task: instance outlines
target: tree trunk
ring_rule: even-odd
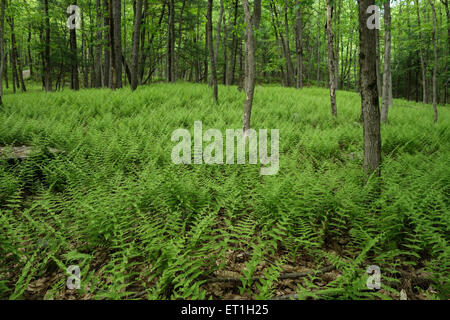
[[[246,26],[246,35],[245,40],[247,49],[245,58],[246,62],[245,75],[245,86],[246,98],[244,107],[243,128],[244,136],[247,136],[248,132],[250,129],[250,123],[251,115],[254,93],[256,73],[255,60],[256,40],[254,34],[254,27],[259,26],[259,15],[252,16],[248,0],[244,0],[242,1]],[[254,5],[254,12],[257,13],[261,11],[261,1],[255,0]]]
[[[317,86],[319,86],[320,76],[320,44],[321,46],[320,39],[320,28],[321,30],[320,21],[320,15],[318,15],[317,20],[317,61],[316,83]],[[318,4],[319,6],[319,13],[320,11],[320,0]]]
[[[282,56],[281,51],[284,55],[284,45],[280,45],[280,43],[279,34],[282,38],[282,34],[278,32],[278,26],[277,28],[278,23],[276,22],[276,18],[274,14],[275,9],[273,7],[273,0],[271,3],[272,11],[271,9],[272,23],[274,30],[276,42],[278,50],[277,51],[278,58],[281,62]],[[280,65],[280,70],[281,82],[282,86],[287,86],[288,81],[287,79],[287,75],[284,71],[284,69],[282,65]]]
[[[113,4],[112,10],[113,24],[114,25],[113,29],[114,45],[113,50],[114,54],[115,74],[113,77],[115,81],[114,85],[114,89],[122,88],[122,45],[121,40],[122,42],[121,35],[121,0],[112,0]]]
[[[217,26],[216,37],[216,45],[214,53],[214,58],[216,64],[218,60],[218,55],[220,44],[220,40],[221,28],[224,10],[223,0],[220,0],[220,7],[219,18]]]
[[[131,73],[131,88],[133,91],[136,90],[138,83],[138,67],[139,51],[140,31],[142,15],[143,0],[137,0],[136,5],[136,10],[135,15],[133,35],[132,46],[132,50]]]
[[[297,88],[302,88],[303,86],[303,37],[302,14],[302,10],[300,0],[297,0],[296,3],[297,8],[296,15],[296,21],[297,29],[296,27],[297,35],[297,80],[296,85],[297,83]]]
[[[390,3],[385,1],[384,6],[384,11],[385,33],[385,46],[384,61],[383,82],[382,99],[381,118],[381,122],[384,123],[387,121],[388,115],[388,110],[390,106],[390,100],[392,88],[390,84],[391,62],[391,24]]]
[[[432,7],[433,19],[433,30],[432,35],[433,47],[434,57],[433,78],[433,103],[434,117],[434,121],[436,124],[438,120],[437,101],[437,68],[438,60],[437,51],[436,30],[436,14],[435,7],[432,0],[429,0],[430,6]]]
[[[88,59],[88,52],[86,36],[86,32],[82,29],[82,50],[81,48],[82,56],[81,63],[83,75],[83,87],[88,89],[89,85],[89,80]],[[82,24],[84,24],[84,16],[82,13],[81,18],[82,16]]]
[[[213,0],[208,0],[207,15],[207,38],[211,68],[211,72],[213,88],[213,94],[215,102],[218,103],[218,85],[216,68],[215,55],[213,46],[212,35],[212,14]]]
[[[43,64],[44,78],[44,83],[45,91],[48,92],[52,90],[51,77],[50,51],[50,21],[48,7],[48,0],[43,0],[44,2],[45,29],[45,44]]]
[[[359,59],[360,69],[360,89],[364,128],[364,170],[369,175],[373,173],[380,176],[381,152],[380,113],[379,106],[379,98],[377,90],[376,67],[376,29],[370,29],[366,26],[369,15],[367,12],[368,7],[375,4],[375,0],[359,0],[359,21],[360,43],[360,55]]]
[[[417,13],[418,24],[419,34],[419,50],[421,67],[422,79],[422,104],[424,108],[427,102],[426,83],[426,71],[424,57],[422,45],[423,45],[423,41],[421,28],[420,11],[419,4],[418,0],[415,0],[416,9]]]
[[[287,66],[288,76],[288,87],[293,86],[294,82],[294,70],[291,58],[290,43],[289,37],[289,33],[288,4],[288,0],[284,0],[284,9],[285,31],[285,53]]]
[[[102,37],[103,39],[102,30],[102,13],[101,0],[97,0],[96,2],[97,20],[97,33],[95,59],[95,73],[96,77],[95,82],[95,87],[97,88],[101,88],[102,86],[102,61],[101,63],[102,57]]]
[[[31,25],[29,28],[27,43],[28,59],[30,70],[30,77],[33,76],[34,72],[33,71],[33,60],[31,52],[31,35],[32,37],[31,29]]]
[[[78,64],[77,39],[76,38],[76,30],[75,26],[71,26],[74,27],[70,29],[70,38],[69,43],[70,41],[71,59],[71,89],[74,90],[79,90],[79,85]],[[69,15],[71,15],[75,12],[70,12]],[[78,2],[74,1],[74,5],[78,4],[76,3]]]
[[[337,116],[336,95],[336,76],[335,55],[333,43],[334,43],[334,37],[333,33],[332,26],[333,6],[331,2],[333,0],[327,0],[327,24],[328,46],[328,64],[329,74],[330,96],[332,116],[335,117]]]
[[[14,18],[10,16],[10,20],[11,41],[11,45],[14,68],[16,78],[19,88],[19,82],[20,80],[20,85],[22,92],[26,92],[26,88],[23,77],[23,73],[21,60],[17,49],[15,30]]]
[[[4,47],[4,41],[3,37],[4,33],[4,28],[5,6],[5,0],[1,0],[0,7],[0,108],[3,104],[3,77],[5,66],[5,61],[4,56],[5,58]]]
[[[104,33],[104,40],[105,44],[104,51],[104,55],[103,76],[103,80],[102,87],[110,87],[111,63],[111,55],[110,57],[111,51],[111,41],[110,32],[111,34],[110,25],[110,20],[111,16],[110,15],[109,4],[108,0],[103,0],[104,27],[108,30]]]
[[[223,85],[226,85],[227,83],[228,67],[228,50],[227,46],[228,40],[228,28],[226,16],[225,14],[224,19],[224,32],[223,30],[224,38],[224,44],[223,48],[224,57],[223,76]]]
[[[16,91],[16,85],[19,86],[20,86],[18,83],[18,78],[16,65],[12,48],[11,47],[10,54],[10,59],[12,78],[12,82],[13,92],[15,95]]]
[[[337,0],[332,0],[332,5],[334,8],[334,14],[335,12],[334,21],[334,37],[333,35],[335,46],[334,45],[335,67],[335,89],[338,89],[339,83],[339,66],[340,60],[339,62],[340,50],[340,44],[339,40],[340,38],[338,26],[340,26],[340,17],[341,5],[341,1]]]
[[[9,85],[7,68],[8,60],[8,52],[7,54],[6,49],[4,46],[4,55],[3,60],[4,70],[3,68],[5,83],[5,88],[8,89],[9,89]]]
[[[183,16],[186,4],[186,0],[183,0],[182,4],[178,26],[178,38],[177,51],[175,59],[176,72],[174,73],[178,76],[181,70],[179,61],[180,59],[181,44],[182,38],[182,34],[183,28],[182,30],[183,22]]]
[[[382,89],[381,74],[381,70],[380,51],[380,33],[378,29],[376,29],[376,37],[377,57],[376,61],[377,65],[377,87],[378,95],[381,96],[382,94]]]
[[[175,15],[174,0],[169,0],[169,16],[168,27],[167,50],[167,78],[168,82],[175,82],[175,72],[174,67],[175,69],[174,62],[175,59],[174,55],[175,33]]]
[[[231,55],[231,59],[230,64],[229,73],[227,77],[227,85],[233,85],[234,83],[234,79],[236,62],[238,49],[238,36],[236,31],[238,14],[239,0],[235,0],[234,16],[232,32],[233,34],[232,42]]]

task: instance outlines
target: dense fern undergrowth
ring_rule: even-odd
[[[410,299],[448,299],[450,283],[449,213],[450,191],[450,112],[447,107],[439,107],[440,121],[433,125],[432,107],[398,100],[390,111],[388,124],[382,126],[383,162],[381,182],[371,178],[365,185],[362,164],[362,127],[358,120],[360,115],[360,98],[356,93],[338,92],[338,119],[333,121],[330,115],[328,90],[315,88],[295,89],[272,87],[258,87],[252,117],[253,128],[280,129],[280,169],[276,176],[259,175],[260,165],[173,165],[171,159],[171,134],[175,129],[185,128],[193,132],[194,121],[201,120],[204,128],[235,129],[241,127],[244,96],[233,87],[220,87],[220,105],[214,105],[207,85],[181,84],[156,84],[131,93],[130,89],[69,91],[48,94],[37,92],[4,96],[5,105],[0,114],[0,147],[29,146],[39,150],[26,160],[0,158],[0,299],[267,299],[297,293],[299,299],[398,299],[402,289]],[[76,264],[81,268],[81,289],[67,290],[67,267]],[[381,290],[369,290],[366,285],[369,265],[379,265],[381,273]],[[329,265],[336,266],[334,271],[293,279],[279,280],[282,273],[318,270]],[[235,277],[240,281],[219,282],[222,277]],[[48,147],[59,149],[61,153],[50,153]]]

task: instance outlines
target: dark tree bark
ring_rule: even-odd
[[[168,82],[176,82],[175,73],[175,53],[174,49],[175,41],[175,7],[174,0],[169,0],[169,15],[168,28],[167,51],[167,78]]]
[[[231,52],[231,57],[230,64],[229,73],[227,76],[227,85],[232,85],[234,84],[236,60],[237,60],[238,44],[238,36],[236,32],[238,12],[239,2],[239,0],[235,0],[234,7],[233,31],[232,43]]]
[[[138,83],[138,68],[139,50],[140,32],[142,13],[143,0],[137,0],[136,5],[136,11],[135,15],[133,35],[132,46],[132,50],[131,73],[131,88],[133,91],[136,90]]]
[[[423,45],[423,41],[421,27],[420,11],[419,4],[418,0],[415,0],[416,9],[417,13],[418,24],[419,34],[419,50],[421,67],[422,81],[422,104],[424,108],[427,102],[426,77],[426,71],[424,57],[422,45]]]
[[[33,76],[34,72],[33,71],[33,60],[31,52],[31,39],[32,35],[31,30],[31,25],[29,28],[27,42],[27,48],[30,72],[30,76]]]
[[[298,6],[296,13],[296,26],[297,38],[296,36],[297,42],[296,40],[297,46],[297,80],[296,84],[297,88],[302,88],[303,86],[303,36],[302,13],[302,9],[300,0],[297,0],[296,2],[297,8]]]
[[[317,21],[317,43],[316,41],[317,46],[316,50],[317,54],[317,61],[316,80],[316,85],[319,86],[320,78],[320,61],[321,63],[320,56],[320,48],[321,44],[320,39],[321,34],[320,30],[321,30],[320,16],[318,16]],[[321,5],[320,0],[319,1],[319,13],[320,11],[320,3]]]
[[[78,63],[77,41],[76,36],[76,28],[71,28],[70,31],[70,38],[69,43],[70,41],[71,59],[71,89],[74,90],[79,90],[79,84]],[[78,2],[74,1],[74,5],[78,4],[76,3]],[[71,15],[75,12],[72,12],[68,14]]]
[[[10,61],[12,77],[12,84],[13,92],[15,95],[16,91],[16,86],[20,86],[20,84],[18,82],[18,77],[16,65],[12,48],[11,47],[10,54]]]
[[[276,22],[276,18],[274,14],[273,4],[273,0],[271,3],[271,9],[272,7],[271,13],[272,19],[272,23],[274,30],[276,41],[277,47],[277,51],[278,59],[281,60],[282,58],[282,51],[284,55],[284,45],[280,45],[280,43],[279,34],[282,38],[282,34],[278,32],[278,26],[277,28],[278,23]],[[280,70],[281,82],[282,86],[287,86],[288,81],[287,78],[287,73],[284,72],[284,69],[282,65],[280,65]],[[283,40],[280,41],[284,42]]]
[[[390,105],[390,98],[392,95],[392,88],[390,84],[391,64],[391,22],[390,5],[389,1],[384,3],[384,7],[385,37],[385,48],[384,61],[383,82],[382,99],[381,118],[381,122],[384,123],[388,120],[388,112]]]
[[[182,30],[183,24],[183,16],[186,4],[186,0],[183,0],[182,5],[180,12],[180,16],[178,26],[178,38],[177,51],[175,59],[176,72],[174,73],[178,75],[181,69],[180,66],[179,62],[180,60],[181,42],[183,37],[182,38],[182,34],[183,28]]]
[[[16,39],[15,32],[15,28],[14,17],[10,16],[9,19],[10,28],[11,36],[11,53],[14,69],[16,80],[19,88],[19,85],[22,91],[22,92],[26,92],[26,88],[23,77],[23,73],[21,59],[17,49]],[[19,83],[20,80],[20,85]]]
[[[337,116],[336,95],[336,75],[335,54],[333,44],[334,40],[334,36],[332,28],[333,4],[332,6],[331,0],[327,0],[327,24],[328,46],[328,60],[329,78],[330,94],[331,108],[332,116],[335,117]]]
[[[104,54],[103,71],[103,78],[102,87],[110,87],[111,63],[111,44],[110,29],[109,31],[110,25],[110,17],[109,4],[109,0],[103,0],[103,12],[104,18],[103,25],[105,29],[104,36],[104,41],[105,45],[103,49]]]
[[[116,71],[115,78],[115,84],[114,88],[122,88],[122,49],[121,26],[121,0],[113,0],[113,11],[114,37],[114,53],[115,73]]]
[[[360,89],[364,128],[364,170],[369,175],[373,173],[380,176],[381,152],[380,113],[379,106],[379,98],[377,89],[376,66],[376,34],[375,29],[370,29],[366,26],[369,15],[367,12],[368,7],[375,4],[375,0],[359,0],[359,12],[360,56],[359,60],[360,68]]]
[[[216,103],[218,103],[218,85],[216,68],[215,55],[213,46],[212,35],[212,14],[213,0],[208,0],[207,13],[207,38],[211,67],[211,72],[213,88],[213,96]]]
[[[223,85],[226,85],[227,83],[228,67],[228,45],[227,47],[228,41],[228,31],[227,18],[225,14],[224,19],[224,32],[223,30],[224,36],[224,44],[223,49],[224,57],[223,76]]]
[[[0,7],[0,108],[3,104],[3,76],[5,68],[5,63],[4,42],[3,36],[4,34],[4,29],[5,7],[5,0],[1,0]]]
[[[102,45],[103,37],[102,30],[103,18],[102,11],[101,0],[96,0],[97,25],[96,43],[95,60],[95,87],[98,88],[102,88]]]
[[[51,35],[50,28],[50,24],[49,11],[48,0],[43,0],[44,6],[45,28],[45,45],[43,61],[44,83],[44,87],[46,92],[52,91],[51,74],[50,50],[50,39]]]
[[[435,7],[432,0],[429,0],[430,5],[432,9],[433,17],[433,30],[432,34],[433,48],[434,57],[433,78],[433,103],[434,117],[434,121],[436,124],[438,120],[437,99],[437,70],[438,58],[437,51],[436,30],[436,14]]]
[[[277,30],[279,31],[279,36],[281,40],[283,52],[285,58],[286,76],[286,85],[290,87],[294,84],[294,71],[293,67],[290,53],[289,34],[289,28],[287,16],[287,1],[285,0],[284,10],[285,26],[285,35],[279,29],[280,25],[279,24],[278,11],[276,5],[273,0],[271,0],[271,7],[274,15],[273,19],[274,23],[278,26]]]
[[[382,94],[381,68],[380,53],[380,33],[378,29],[376,29],[376,37],[377,57],[376,61],[377,65],[377,85],[378,95],[381,96]]]
[[[82,46],[81,50],[82,54],[81,64],[83,75],[83,87],[88,89],[89,85],[89,79],[88,58],[88,52],[86,36],[86,32],[83,28],[82,31]],[[84,24],[84,16],[82,13],[81,17],[82,21],[82,24]]]
[[[4,47],[3,51],[4,51],[3,63],[4,67],[3,72],[4,72],[5,88],[8,89],[9,89],[8,72],[7,73],[8,63],[8,54],[5,47]]]

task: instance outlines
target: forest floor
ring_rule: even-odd
[[[216,128],[222,131],[241,128],[244,94],[233,87],[219,87],[220,103],[216,106],[212,100],[212,90],[206,85],[178,83],[142,87],[133,93],[127,88],[112,92],[101,89],[50,93],[36,92],[4,96],[4,108],[0,112],[0,299],[231,299],[399,299],[401,294],[409,299],[450,299],[450,106],[439,107],[439,122],[434,125],[432,107],[396,99],[389,115],[389,123],[382,126],[382,179],[371,178],[364,184],[362,126],[359,122],[360,101],[359,94],[341,91],[337,93],[338,119],[331,119],[328,90],[318,88],[293,89],[269,86],[258,87],[252,114],[252,127],[258,129],[280,129],[280,165],[278,175],[260,176],[260,165],[174,165],[171,160],[173,131],[181,127],[193,132],[194,121],[203,121],[203,129]],[[379,266],[382,289],[375,290],[367,288],[369,266]],[[69,266],[79,266],[80,289],[68,290],[67,283],[78,284],[67,272]]]

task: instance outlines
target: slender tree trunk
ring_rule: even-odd
[[[32,35],[31,31],[31,27],[30,25],[29,29],[27,41],[27,48],[30,72],[30,77],[33,76],[34,72],[33,71],[33,60],[31,52],[31,39]]]
[[[424,57],[423,50],[422,45],[423,47],[423,42],[421,26],[420,13],[419,3],[418,0],[415,0],[416,9],[417,13],[418,24],[419,34],[419,50],[421,67],[422,81],[422,104],[424,108],[427,102],[426,83],[426,71]]]
[[[95,87],[97,88],[101,88],[102,86],[102,43],[103,39],[102,30],[102,25],[103,21],[102,14],[101,0],[96,0],[97,25],[96,49],[95,54],[95,73],[96,77],[95,82]]]
[[[287,64],[288,76],[288,86],[293,86],[294,82],[294,70],[292,62],[291,57],[289,34],[289,29],[288,8],[288,0],[284,0],[284,16],[285,24],[284,22],[285,28],[285,52]]]
[[[225,14],[224,19],[224,32],[223,30],[224,38],[224,44],[223,48],[224,57],[223,76],[223,85],[226,85],[227,83],[228,67],[228,50],[227,46],[228,42],[228,28],[226,16]]]
[[[244,135],[247,136],[250,129],[250,123],[253,101],[255,84],[256,72],[255,59],[256,41],[253,30],[259,28],[259,23],[261,8],[261,0],[254,0],[254,16],[252,16],[248,0],[244,0],[242,1],[246,26],[246,38],[245,36],[247,50],[246,51],[245,86],[246,98],[244,108],[243,127]]]
[[[327,0],[327,23],[328,45],[328,61],[330,92],[330,96],[332,116],[335,117],[337,116],[336,95],[336,76],[335,55],[333,43],[334,43],[334,37],[333,33],[332,26],[333,6],[331,2],[333,0]]]
[[[17,81],[18,87],[20,86],[22,92],[26,92],[26,88],[23,77],[23,73],[21,59],[18,51],[17,48],[15,32],[15,28],[14,17],[10,17],[9,21],[10,25],[11,37],[11,48],[13,60],[15,76]],[[20,85],[19,86],[19,81],[20,81]]]
[[[45,91],[48,92],[52,90],[51,77],[51,73],[50,50],[50,21],[48,8],[48,0],[43,0],[44,2],[44,6],[45,28],[45,44],[43,64],[44,78],[44,83]]]
[[[296,3],[297,8],[296,15],[296,22],[297,28],[296,26],[297,36],[297,80],[296,85],[297,83],[297,88],[302,88],[303,86],[303,37],[302,14],[302,9],[300,0],[297,0]]]
[[[175,60],[174,54],[175,34],[175,7],[174,0],[169,0],[169,17],[168,28],[167,51],[167,78],[168,82],[176,82],[174,66]]]
[[[3,68],[5,83],[5,88],[8,89],[9,89],[8,72],[7,73],[8,65],[8,52],[7,54],[6,49],[5,47],[3,48],[4,54],[3,60],[4,70]]]
[[[114,54],[115,73],[115,77],[113,77],[115,81],[114,86],[115,89],[122,88],[122,49],[121,26],[121,0],[112,0],[113,4],[112,13],[114,28],[113,27],[114,46],[113,50]]]
[[[380,51],[380,33],[378,29],[376,29],[376,37],[377,57],[376,61],[377,65],[377,85],[378,95],[381,96],[382,94],[382,89],[381,74],[381,70]]]
[[[183,37],[182,38],[182,34],[183,28],[182,30],[183,22],[183,16],[186,4],[186,0],[183,0],[181,9],[180,14],[179,22],[178,27],[178,40],[177,51],[175,59],[176,73],[177,77],[180,72],[181,68],[180,69],[180,64],[179,59],[180,61],[181,42]]]
[[[213,94],[215,102],[218,103],[218,85],[216,67],[215,55],[213,46],[212,33],[212,18],[213,0],[208,0],[207,15],[207,30],[208,46],[211,65],[211,72],[213,88]]]
[[[10,62],[12,74],[12,82],[13,92],[15,95],[16,91],[16,85],[19,86],[18,82],[18,78],[16,65],[12,48],[11,47],[10,54]]]
[[[74,27],[70,29],[70,38],[69,43],[70,41],[71,59],[71,89],[74,90],[79,90],[79,84],[78,63],[77,41],[76,36],[76,28]],[[76,1],[74,1],[74,5],[78,5]],[[68,15],[71,15],[75,12],[72,12]]]
[[[131,88],[133,91],[136,90],[138,83],[138,65],[139,51],[140,31],[142,15],[142,11],[143,1],[141,0],[137,0],[136,5],[136,11],[135,15],[132,45],[132,50],[131,73]]]
[[[217,26],[216,35],[216,45],[214,53],[214,58],[216,64],[218,60],[218,55],[220,44],[221,27],[223,18],[224,10],[223,0],[220,0],[220,7],[219,18]]]
[[[318,15],[317,20],[317,62],[316,83],[317,81],[316,85],[319,86],[320,78],[320,44],[321,46],[320,39],[320,35],[321,35],[320,31],[321,27],[320,22],[320,15]],[[320,11],[320,0],[318,4],[319,6],[319,13]]]
[[[337,0],[332,0],[333,2],[332,6],[334,7],[334,14],[335,12],[334,21],[334,37],[333,35],[335,46],[334,44],[335,68],[335,90],[339,89],[339,75],[340,53],[340,33],[339,31],[340,21],[341,1]]]
[[[384,3],[384,11],[385,33],[385,48],[384,61],[383,82],[382,99],[381,118],[381,122],[384,123],[388,120],[388,112],[390,105],[390,100],[392,88],[390,84],[391,62],[391,22],[390,5],[389,1]]]
[[[144,67],[146,62],[147,56],[147,52],[146,54],[145,47],[146,29],[141,26],[146,25],[148,17],[148,0],[144,0],[143,5],[143,12],[141,20],[140,35],[141,39],[140,41],[138,62],[138,85],[141,85],[142,83],[143,78],[144,74]]]
[[[436,14],[435,7],[432,0],[429,0],[430,5],[432,9],[433,17],[433,30],[432,35],[433,47],[434,57],[433,78],[433,101],[434,117],[434,121],[436,124],[438,120],[437,99],[437,70],[438,58],[437,51],[436,30]]]
[[[227,85],[232,85],[234,84],[236,60],[237,59],[238,45],[238,36],[236,31],[238,14],[239,0],[235,0],[235,4],[234,2],[235,8],[234,13],[233,28],[232,30],[233,36],[231,54],[231,59],[230,64],[229,73],[227,77]]]
[[[5,5],[5,0],[1,0],[0,5],[0,108],[3,104],[3,76],[5,68],[5,64],[4,39],[3,37],[4,33],[4,27],[5,9],[6,3]]]
[[[82,50],[81,48],[82,56],[81,63],[83,75],[83,87],[88,89],[89,85],[89,80],[88,59],[88,52],[86,36],[86,32],[82,29]],[[82,24],[84,24],[84,16],[82,13],[81,18],[82,16]]]
[[[272,19],[272,23],[274,30],[276,41],[277,46],[278,50],[277,51],[278,59],[281,60],[282,58],[282,52],[284,55],[284,45],[280,45],[280,41],[279,36],[282,37],[282,35],[278,30],[276,18],[274,14],[275,10],[273,7],[274,5],[273,1],[271,1],[271,9],[272,7],[271,13]],[[284,72],[284,69],[282,65],[280,65],[280,70],[281,82],[282,86],[287,86],[288,81],[287,77],[287,73]],[[281,41],[284,43],[283,39]]]
[[[369,15],[367,12],[368,7],[375,4],[375,0],[359,0],[359,16],[360,48],[359,65],[360,63],[360,89],[364,126],[364,170],[369,175],[373,173],[380,176],[381,152],[380,113],[379,106],[379,98],[377,90],[376,67],[376,34],[375,29],[370,29],[366,26]]]
[[[104,54],[103,77],[103,87],[110,87],[111,63],[111,45],[112,47],[110,32],[111,34],[110,25],[110,19],[109,0],[103,0],[104,27],[106,28],[104,35],[104,39],[105,45],[104,49]]]

